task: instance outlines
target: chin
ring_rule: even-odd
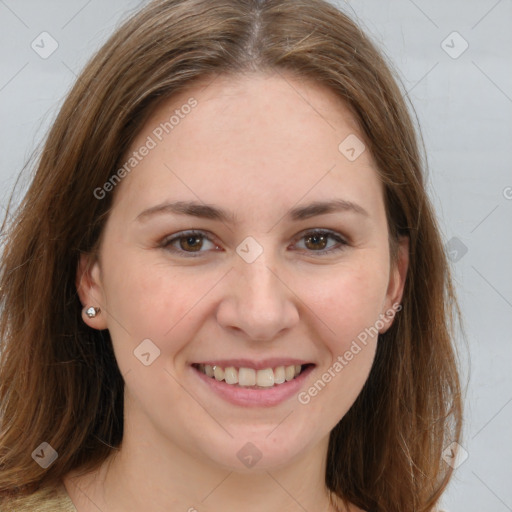
[[[201,453],[203,457],[207,457],[214,464],[227,470],[239,473],[255,473],[278,469],[293,463],[320,441],[318,431],[304,432],[304,421],[301,428],[299,425],[290,425],[295,412],[291,412],[281,425],[276,424],[271,427],[267,425],[258,429],[253,425],[233,427],[227,427],[233,438],[220,428],[218,434],[212,435],[207,439],[203,437],[191,442]]]

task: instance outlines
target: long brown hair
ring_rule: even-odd
[[[451,477],[451,468],[441,460],[443,448],[461,437],[461,398],[456,356],[452,338],[457,309],[447,262],[432,207],[425,191],[421,147],[407,105],[386,60],[351,19],[324,0],[160,0],[151,3],[122,25],[87,65],[63,105],[45,143],[30,188],[8,224],[4,220],[5,243],[1,265],[0,468],[0,494],[31,492],[44,484],[55,485],[72,469],[98,467],[121,441],[123,433],[123,380],[116,364],[108,331],[96,331],[83,324],[75,283],[78,261],[81,253],[95,253],[112,201],[112,193],[97,201],[92,192],[110,179],[141,127],[158,103],[205,77],[249,71],[288,72],[326,86],[350,108],[378,166],[385,189],[385,198],[391,241],[407,235],[410,241],[409,267],[403,299],[403,308],[390,329],[381,337],[370,376],[356,402],[331,433],[325,484],[339,497],[369,511],[430,511]],[[58,453],[58,458],[47,470],[32,461],[31,452],[42,442],[48,442]]]

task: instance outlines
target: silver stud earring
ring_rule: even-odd
[[[90,318],[95,318],[101,311],[101,309],[100,308],[92,307],[92,306],[86,309],[86,315]]]

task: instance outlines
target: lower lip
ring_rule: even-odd
[[[306,368],[299,376],[290,381],[267,388],[256,389],[246,388],[228,384],[223,381],[218,381],[214,378],[208,376],[194,367],[190,367],[195,374],[215,393],[226,401],[236,405],[248,407],[269,407],[277,405],[285,401],[298,393],[308,375],[309,375],[315,366],[311,365]]]

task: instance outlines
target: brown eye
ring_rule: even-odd
[[[306,242],[305,246],[309,249],[323,249],[326,247],[327,243],[329,237],[322,234],[315,234],[305,237]]]
[[[316,230],[318,231],[313,231],[303,234],[300,240],[305,240],[305,246],[308,252],[318,255],[329,253],[344,249],[347,243],[341,236],[334,232],[322,230]],[[328,246],[329,240],[334,240],[337,244],[335,243],[329,247]]]
[[[161,243],[160,246],[171,252],[186,256],[199,256],[203,253],[207,252],[207,250],[200,250],[204,248],[205,242],[211,244],[210,249],[217,247],[207,235],[202,232],[191,231],[179,233],[170,237],[166,237]]]
[[[195,252],[199,250],[202,244],[202,240],[201,236],[195,235],[193,236],[181,237],[178,239],[180,242],[180,248],[186,251],[190,250]]]

